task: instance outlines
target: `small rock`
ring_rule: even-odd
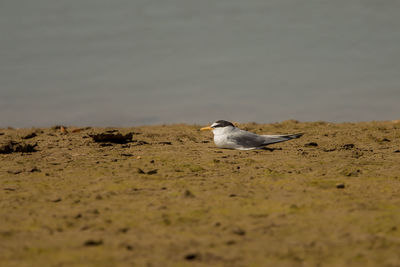
[[[305,144],[304,147],[316,147],[319,145],[315,142],[312,142]]]
[[[234,194],[230,194],[229,197],[236,197],[238,195]]]
[[[8,170],[7,172],[11,174],[15,174],[15,175],[24,172],[21,170]]]
[[[195,253],[190,253],[184,256],[185,260],[191,261],[196,259],[199,258],[199,254]]]
[[[13,141],[9,141],[9,142],[0,147],[0,154],[8,154],[16,152],[28,153],[38,151],[34,148],[38,145],[36,144],[28,144],[20,143]]]
[[[162,141],[164,142],[160,142],[157,144],[171,145],[172,145],[172,143],[168,141]]]
[[[337,183],[336,186],[336,188],[340,189],[344,189],[345,188],[345,184],[343,183]]]
[[[233,230],[233,233],[237,235],[244,236],[246,234],[245,230],[244,230],[239,227],[238,228]]]
[[[129,228],[125,227],[126,228],[122,228],[118,230],[118,232],[123,233],[127,233],[129,230]]]
[[[149,144],[148,142],[141,140],[132,140],[133,144],[134,142],[136,147],[137,146]]]
[[[353,144],[346,144],[341,147],[345,150],[349,150],[355,147],[355,145]]]
[[[395,150],[394,153],[400,153],[400,150]]]
[[[16,189],[14,188],[6,187],[8,188],[3,188],[4,190],[9,191],[16,191]]]
[[[29,171],[32,172],[41,172],[41,170],[36,167],[34,167]]]
[[[145,173],[142,169],[138,168],[137,169],[137,173],[141,174],[145,174]]]
[[[157,174],[158,170],[156,169],[152,170],[151,170],[147,172],[148,175]]]
[[[124,135],[120,133],[115,133],[117,134],[107,132],[106,133],[94,134],[89,134],[89,136],[95,141],[93,142],[106,143],[110,143],[125,144],[129,142],[134,142],[132,139],[133,133],[129,133],[125,135]]]
[[[27,135],[22,137],[22,139],[30,139],[37,136],[38,135],[34,132],[32,133],[31,133]]]
[[[61,201],[62,199],[61,198],[57,198],[50,201],[56,203]]]
[[[60,131],[63,135],[64,134],[68,133],[67,128],[63,126],[60,127]]]
[[[226,245],[232,245],[236,244],[236,241],[234,240],[230,240],[226,242]]]
[[[190,198],[194,198],[195,196],[191,191],[187,190],[185,190],[184,195],[184,197]]]
[[[103,244],[103,242],[100,238],[99,240],[87,240],[84,244],[84,246],[98,246]]]

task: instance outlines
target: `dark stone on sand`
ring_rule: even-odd
[[[190,198],[194,198],[195,196],[191,191],[187,190],[185,190],[184,195],[184,197]]]
[[[244,236],[246,233],[244,229],[243,231],[243,229],[239,227],[235,229],[234,228],[233,233],[237,235]]]
[[[346,144],[341,147],[345,150],[349,150],[354,148],[356,146],[353,144]]]
[[[172,145],[172,143],[168,141],[161,141],[163,142],[159,142],[158,144],[171,145]]]
[[[120,229],[119,228],[118,232],[123,233],[127,233],[129,230],[129,228],[125,227]]]
[[[89,239],[91,240],[87,240],[84,244],[84,246],[98,246],[103,244],[103,241],[101,239],[97,240],[95,240]]]
[[[336,188],[340,189],[344,189],[345,188],[345,184],[343,183],[337,183],[336,186]]]
[[[234,194],[230,194],[229,197],[236,197],[238,195]]]
[[[29,171],[32,172],[41,172],[41,170],[36,167],[34,167]]]
[[[14,188],[6,187],[8,188],[3,188],[3,190],[8,191],[16,191],[16,189]]]
[[[148,142],[141,140],[132,140],[132,142],[136,144],[133,145],[138,146],[148,144],[150,144]]]
[[[146,173],[149,175],[155,174],[159,171],[157,169],[153,169],[155,170],[151,170]]]
[[[199,258],[199,254],[195,253],[190,253],[186,255],[185,254],[185,258],[184,256],[185,260],[186,260],[190,261],[195,260]]]
[[[106,132],[104,133],[88,135],[96,142],[103,143],[108,143],[125,144],[129,142],[132,142],[132,139],[133,133],[129,133],[125,135],[124,135],[120,133],[110,133]]]
[[[315,142],[312,142],[305,144],[304,147],[316,147],[319,145]]]
[[[110,143],[101,143],[100,146],[103,147],[112,146],[112,144]]]
[[[56,203],[61,201],[62,199],[61,198],[57,198],[50,201]]]
[[[34,148],[38,145],[36,144],[29,144],[21,143],[13,141],[9,141],[9,142],[5,144],[0,147],[0,154],[8,154],[17,152],[26,153],[36,152],[37,150]]]
[[[394,153],[400,153],[400,150],[395,150]]]
[[[138,168],[137,169],[137,173],[141,174],[145,174],[145,173],[142,169]]]
[[[7,172],[11,174],[15,174],[15,175],[23,172],[23,170],[8,170]]]
[[[323,149],[324,152],[331,152],[336,151],[336,148],[332,148],[328,149]]]
[[[34,132],[31,133],[27,135],[22,137],[22,139],[30,139],[37,136],[38,135]]]

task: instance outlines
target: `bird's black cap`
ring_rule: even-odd
[[[230,126],[234,127],[234,125],[230,122],[223,120],[220,120],[216,121],[214,124],[213,122],[212,128],[223,127]]]

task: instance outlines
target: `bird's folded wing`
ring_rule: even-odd
[[[231,134],[227,137],[227,141],[247,148],[254,148],[264,146],[265,141],[266,141],[265,137],[245,131],[241,130]]]

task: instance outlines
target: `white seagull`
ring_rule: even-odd
[[[270,144],[282,142],[301,137],[304,134],[300,133],[299,134],[279,135],[259,135],[240,129],[236,127],[230,122],[223,120],[218,120],[209,126],[199,129],[202,131],[208,130],[212,130],[214,135],[214,142],[216,146],[220,148],[224,148],[242,150],[262,149],[266,146]]]

